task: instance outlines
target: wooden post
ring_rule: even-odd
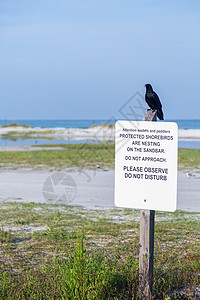
[[[139,298],[142,300],[148,300],[152,299],[153,285],[153,270],[154,248],[154,229],[155,215],[155,211],[151,210],[140,210],[140,240],[139,263]],[[156,111],[148,110],[143,119],[143,121],[157,121],[157,116]]]

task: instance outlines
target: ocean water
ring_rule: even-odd
[[[15,123],[19,125],[26,125],[34,127],[47,128],[61,128],[87,128],[94,125],[99,125],[107,123],[108,124],[114,124],[114,120],[105,120],[101,119],[103,120],[0,120],[0,126],[5,125],[7,125]],[[179,129],[200,129],[200,120],[165,120],[165,122],[176,122],[178,126]]]
[[[114,124],[114,120],[57,120],[0,120],[0,126],[7,125],[15,123],[19,125],[26,125],[34,127],[45,128],[80,128],[84,129],[94,125],[99,125],[107,123],[108,124]],[[34,139],[19,139],[15,140],[0,138],[0,146],[24,145],[30,145],[51,144],[55,144],[78,143],[93,143],[96,141],[89,141],[91,140],[83,141],[61,140],[56,140]],[[193,129],[200,129],[200,120],[165,120],[165,122],[176,122],[179,129],[186,129],[184,130]],[[179,141],[178,146],[182,148],[189,148],[200,149],[200,141]]]
[[[179,129],[200,129],[200,120],[165,120],[169,122],[173,122],[177,123]]]

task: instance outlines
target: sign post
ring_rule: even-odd
[[[141,210],[140,213],[140,239],[139,262],[139,293],[140,299],[152,299],[153,285],[153,272],[154,250],[154,229],[155,215],[155,211],[153,210]]]
[[[166,211],[175,211],[177,204],[177,133],[177,124],[168,122],[151,122],[156,120],[156,111],[148,110],[142,121],[117,121],[115,128],[115,202],[116,206],[140,209],[140,243],[139,266],[139,293],[140,299],[152,299],[153,273],[154,237],[154,230],[155,210]]]
[[[140,238],[139,261],[139,295],[140,299],[151,299],[153,290],[153,273],[154,251],[154,234],[155,214],[155,210],[140,210]],[[151,109],[144,115],[143,121],[157,121],[156,112],[153,113]]]

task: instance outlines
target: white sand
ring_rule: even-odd
[[[189,129],[187,130],[183,129],[179,129],[178,134],[179,140],[200,140],[200,130],[198,129]]]
[[[114,126],[97,126],[90,128],[85,129],[73,128],[65,129],[67,128],[41,128],[37,127],[31,128],[26,128],[19,126],[15,127],[10,127],[0,128],[0,138],[5,135],[12,131],[16,131],[16,136],[24,135],[28,134],[28,136],[36,137],[42,137],[59,139],[82,140],[88,139],[93,140],[101,141],[105,140],[109,140],[114,141]],[[200,140],[200,129],[179,129],[178,134],[179,140]],[[46,133],[46,131],[51,131],[51,133]],[[33,133],[36,131],[38,133]]]
[[[93,171],[89,170],[73,171],[69,172],[66,170],[61,173],[69,177],[75,182],[72,192],[76,191],[75,198],[68,198],[71,192],[68,178],[64,184],[55,186],[54,194],[61,195],[66,194],[67,196],[65,200],[55,202],[74,205],[79,205],[91,207],[114,207],[114,170],[105,171],[103,170]],[[51,192],[49,186],[48,188],[43,185],[50,175],[52,180],[52,176],[56,172],[37,171],[25,169],[23,170],[10,171],[6,170],[0,172],[0,202],[9,201],[36,202],[43,203],[47,202],[44,197],[43,192],[47,190]],[[196,174],[196,177],[188,178],[184,172],[178,172],[178,209],[190,212],[200,212],[200,175]],[[49,203],[53,203],[50,200]]]
[[[85,129],[71,128],[68,129],[64,128],[36,128],[38,127],[32,128],[25,128],[18,126],[14,127],[10,127],[0,128],[0,138],[12,131],[17,132],[13,134],[16,136],[27,135],[33,137],[40,138],[42,137],[60,139],[81,140],[90,139],[99,141],[108,140],[114,140],[114,127],[112,126],[97,126],[90,128]],[[47,133],[46,131],[51,131],[51,133]],[[34,132],[36,131],[37,133]]]

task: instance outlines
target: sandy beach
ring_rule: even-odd
[[[51,203],[77,205],[89,207],[109,208],[114,206],[114,170],[98,170],[94,171],[90,170],[79,170],[75,171],[71,170],[65,170],[58,172],[39,171],[26,169],[19,170],[5,170],[0,172],[0,178],[1,202],[10,201],[15,201],[43,203]],[[200,212],[200,193],[199,189],[200,179],[200,175],[194,174],[190,179],[185,172],[178,171],[178,209],[190,212]],[[63,179],[64,179],[62,183],[57,183]],[[49,200],[51,198],[54,200]]]

